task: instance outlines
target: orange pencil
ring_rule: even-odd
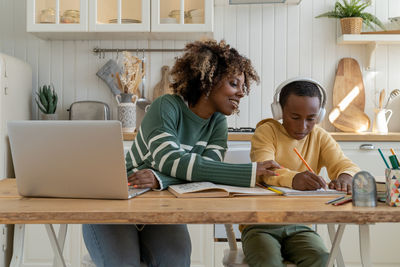
[[[300,154],[296,148],[294,148],[295,153],[296,153],[305,165],[309,171],[314,173],[314,171],[312,169]]]

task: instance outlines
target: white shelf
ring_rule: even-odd
[[[339,44],[368,44],[372,43],[383,44],[400,44],[400,34],[345,34],[338,37],[337,42]]]
[[[367,58],[368,60],[366,69],[371,69],[371,63],[373,55],[374,56],[376,48],[380,44],[388,45],[393,44],[400,44],[400,34],[346,34],[339,36],[337,40],[337,44],[341,45],[356,44],[363,44],[367,46]]]

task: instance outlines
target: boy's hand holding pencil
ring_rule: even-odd
[[[292,182],[292,188],[298,190],[312,190],[321,189],[319,188],[327,189],[327,185],[324,179],[320,176],[314,173],[312,169],[301,155],[295,147],[294,151],[307,168],[310,171],[301,172],[295,175]]]

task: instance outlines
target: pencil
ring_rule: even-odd
[[[387,162],[380,148],[378,148],[378,150],[387,168],[390,169],[390,167]]]
[[[294,148],[294,150],[295,152],[305,165],[309,171],[314,173],[314,171],[312,169],[300,154],[296,148]]]
[[[279,194],[281,195],[285,194],[283,192],[277,189],[273,188],[269,186],[267,186],[267,189]]]
[[[263,182],[259,183],[256,183],[256,185],[265,189],[267,189],[274,192],[279,194],[281,195],[285,194],[283,192],[277,189],[273,188],[269,186]]]
[[[336,206],[345,204],[351,202],[352,202],[352,196],[348,196],[350,197],[345,197],[345,198],[337,202],[332,203],[332,205]]]
[[[338,197],[334,199],[330,200],[324,203],[326,204],[330,204],[337,201],[341,200],[346,196],[341,196],[339,197]]]

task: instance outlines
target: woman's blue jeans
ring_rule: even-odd
[[[186,225],[145,225],[143,229],[134,225],[118,225],[87,224],[82,226],[83,236],[86,246],[93,261],[97,267],[125,267],[130,266],[139,267],[141,261],[146,263],[148,267],[190,267],[191,245],[190,237]]]

